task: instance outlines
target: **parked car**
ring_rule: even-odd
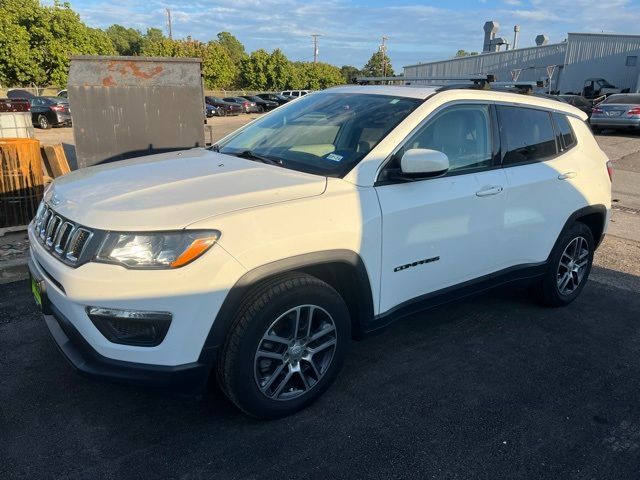
[[[288,103],[293,98],[289,97],[286,97],[282,95],[275,93],[262,93],[257,95],[257,97],[264,99],[264,100],[273,101],[281,105]]]
[[[216,107],[205,102],[205,116],[206,118],[210,118],[218,115],[218,108],[220,108],[221,107]]]
[[[283,91],[280,93],[282,96],[296,98],[306,95],[312,92],[312,90],[286,90],[288,91]]]
[[[402,316],[516,280],[529,282],[542,304],[563,307],[577,299],[589,278],[593,256],[606,231],[611,211],[611,165],[593,138],[584,112],[561,102],[520,94],[488,90],[389,86],[345,86],[308,95],[279,108],[232,133],[207,150],[201,148],[105,165],[55,179],[29,227],[31,288],[55,343],[76,369],[90,376],[139,384],[203,388],[208,378],[217,378],[225,394],[243,411],[261,418],[281,417],[304,408],[326,391],[344,363],[352,338],[376,331]]]
[[[585,80],[581,95],[588,99],[594,99],[602,96],[606,96],[619,93],[622,91],[615,86],[611,84],[604,78],[592,78]]]
[[[637,131],[640,127],[640,94],[637,93],[633,94],[615,94],[610,96],[593,108],[590,123],[594,133],[598,133],[604,129],[631,129]]]
[[[59,91],[56,96],[64,98],[68,98],[68,90],[64,89]]]
[[[272,110],[278,107],[279,103],[270,100],[266,100],[258,96],[243,96],[241,97],[251,102],[254,102],[257,106],[259,114],[260,113]]]
[[[216,108],[216,115],[218,116],[237,115],[243,112],[243,107],[235,102],[227,102],[218,97],[206,96],[205,99],[205,103],[208,105]]]
[[[35,95],[30,92],[27,91],[22,89],[12,89],[7,92],[7,97],[10,99],[26,99],[28,100],[35,97]]]
[[[0,113],[9,112],[30,112],[30,104],[29,100],[25,99],[18,99],[2,98],[0,101]]]
[[[224,100],[225,101],[233,103],[236,103],[242,107],[245,113],[255,113],[259,112],[258,106],[257,106],[256,102],[248,100],[242,97],[225,97]]]
[[[30,99],[32,119],[33,125],[43,129],[48,129],[54,126],[71,126],[72,122],[68,101],[60,97],[34,97]]]
[[[593,102],[580,95],[559,95],[560,98],[564,100],[571,105],[586,113],[590,118],[593,108]]]

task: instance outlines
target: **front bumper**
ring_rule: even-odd
[[[31,260],[29,265],[32,277],[42,283],[46,298],[43,307],[46,322],[61,351],[79,371],[94,376],[122,381],[155,385],[194,385],[202,381],[202,368],[209,372],[214,362],[221,339],[209,337],[213,322],[230,288],[245,271],[229,254],[216,245],[196,262],[176,270],[128,270],[123,267],[90,262],[75,269],[66,265],[47,251],[36,238],[30,225]],[[105,337],[87,315],[87,307],[98,307],[129,310],[164,311],[171,313],[173,318],[164,340],[157,346],[136,346],[113,343]]]
[[[79,373],[94,378],[127,384],[166,388],[171,388],[197,392],[203,390],[207,382],[208,376],[215,362],[217,349],[208,350],[208,357],[190,364],[175,366],[159,366],[114,360],[101,355],[87,342],[73,325],[55,306],[51,305],[51,315],[44,314],[44,320],[55,343],[65,358]]]

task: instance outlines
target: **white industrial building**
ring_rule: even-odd
[[[419,79],[433,77],[463,77],[481,74],[495,74],[499,82],[516,80],[520,82],[549,81],[549,90],[562,93],[573,92],[580,92],[587,78],[603,78],[623,91],[640,92],[640,35],[569,33],[566,41],[548,45],[546,36],[540,34],[536,38],[537,46],[525,48],[509,48],[509,41],[495,36],[499,27],[496,22],[486,22],[485,27],[485,38],[483,54],[441,61],[417,64],[404,67],[404,75],[408,83],[430,83]],[[516,26],[513,47],[517,46],[517,36],[520,28]],[[505,50],[499,51],[502,46]]]

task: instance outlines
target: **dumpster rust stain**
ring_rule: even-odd
[[[108,65],[108,71],[117,72],[123,76],[131,75],[141,79],[149,79],[161,73],[164,69],[160,64],[151,69],[146,71],[142,70],[135,61],[110,61]]]
[[[113,76],[109,76],[102,79],[102,85],[106,87],[115,86],[116,84],[116,83],[112,77]]]

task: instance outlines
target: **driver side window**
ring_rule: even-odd
[[[468,105],[455,105],[444,109],[438,113],[430,120],[404,145],[403,149],[399,153],[401,157],[409,149],[429,149],[438,151],[446,154],[449,160],[450,166],[449,172],[455,172],[485,168],[492,165],[492,139],[490,127],[491,120],[489,106],[470,104]]]

